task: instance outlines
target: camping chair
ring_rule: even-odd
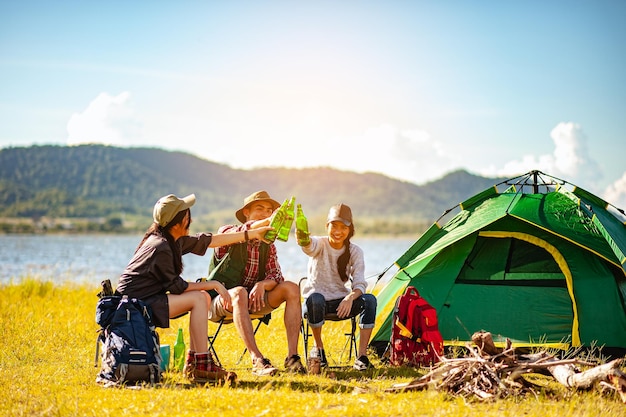
[[[327,313],[324,318],[327,321],[339,321],[350,320],[350,331],[343,334],[346,336],[346,341],[340,356],[341,359],[347,347],[349,347],[348,362],[352,359],[353,354],[356,357],[358,351],[356,339],[356,327],[357,329],[356,315],[344,318],[339,318],[336,313]],[[304,313],[301,325],[301,330],[303,341],[305,361],[308,359],[309,349],[308,351],[309,338],[312,336],[308,320],[307,313]],[[301,291],[303,281],[307,280],[307,277],[302,277],[299,282],[299,287]]]
[[[219,358],[214,346],[221,329],[222,329],[223,325],[233,323],[232,317],[230,318],[223,317],[217,324],[218,324],[217,328],[213,334],[209,334],[208,339],[208,351],[213,354],[215,360],[219,366],[223,366],[222,365]],[[264,315],[257,315],[251,314],[252,321],[257,320],[257,323],[254,329],[255,336],[260,326],[264,323],[268,325],[271,318],[271,313]],[[247,348],[245,348],[237,362],[238,365],[242,360],[247,351]]]

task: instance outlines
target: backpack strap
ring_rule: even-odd
[[[401,322],[397,317],[395,325],[399,328],[399,334],[402,336],[407,338],[412,339],[413,335],[411,331],[405,325],[401,323]]]
[[[408,338],[415,341],[422,335],[420,330],[418,336],[414,334],[416,318],[415,315],[415,310],[420,306],[419,301],[421,298],[417,290],[410,285],[405,291],[404,295],[399,298],[396,303],[396,307],[398,314],[395,323],[399,329],[399,334],[404,337]],[[401,315],[405,322],[402,324]],[[418,331],[420,326],[417,325]]]
[[[420,301],[421,297],[410,301],[408,308],[407,327],[411,330],[411,334],[410,339],[414,341],[420,342],[422,332],[420,320],[420,317],[416,317],[417,315],[421,315],[421,303]]]

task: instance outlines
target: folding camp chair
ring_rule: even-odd
[[[222,366],[214,345],[221,330],[224,325],[233,323],[232,317],[230,318],[224,318],[217,322],[218,326],[213,334],[208,336],[208,351],[212,353],[215,360],[219,366]],[[271,313],[264,315],[251,315],[252,321],[257,320],[257,323],[254,329],[255,336],[260,326],[264,323],[268,325],[271,318]],[[242,360],[247,351],[247,348],[245,348],[236,364],[239,364]]]
[[[218,323],[217,328],[214,333],[208,335],[208,351],[212,353],[214,358],[219,366],[222,366],[220,361],[214,345],[221,330],[224,324],[232,324],[233,320],[232,317],[228,318],[224,317]],[[254,330],[255,336],[262,323],[268,325],[271,318],[271,312],[265,315],[251,314],[250,316],[252,320],[259,320]],[[213,279],[215,274],[231,255],[229,251],[220,261],[213,271],[209,270],[208,277],[198,279],[197,282],[209,280]],[[237,364],[239,364],[247,351],[246,347],[238,360]]]
[[[346,341],[340,356],[340,361],[347,347],[349,348],[348,361],[352,359],[354,353],[355,358],[358,351],[356,339],[356,327],[357,329],[356,315],[344,318],[339,318],[336,313],[327,313],[324,318],[327,321],[339,321],[350,320],[350,331],[343,334],[346,336]],[[309,349],[308,350],[309,338],[312,336],[308,320],[308,315],[304,312],[301,324],[301,330],[303,341],[304,352],[305,360],[308,359]],[[304,277],[300,279],[299,284],[301,290],[303,281],[308,277]]]

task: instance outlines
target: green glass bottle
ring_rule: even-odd
[[[285,213],[285,217],[281,227],[278,232],[277,239],[284,242],[288,241],[289,236],[293,223],[294,219],[295,203],[295,198],[296,197],[292,196],[286,208]]]
[[[270,220],[270,225],[273,229],[266,232],[264,238],[271,243],[275,241],[284,221],[286,214],[286,209],[288,204],[288,200],[285,200],[281,206],[273,214]]]
[[[176,370],[182,371],[184,367],[185,361],[185,355],[186,347],[184,341],[183,333],[183,329],[179,327],[176,341],[174,345],[174,364],[173,368]]]
[[[310,236],[308,228],[308,223],[307,219],[302,210],[301,204],[298,203],[296,213],[296,233],[297,241],[298,245],[303,246],[308,246],[310,243]]]

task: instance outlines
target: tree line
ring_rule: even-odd
[[[0,218],[29,219],[33,225],[42,219],[95,219],[90,227],[108,230],[141,229],[150,222],[152,206],[160,196],[173,193],[180,196],[195,193],[198,200],[193,210],[194,220],[209,228],[234,221],[234,211],[239,208],[244,197],[257,190],[265,189],[279,202],[293,195],[303,207],[312,224],[323,224],[326,211],[332,204],[343,202],[351,206],[360,225],[359,232],[393,234],[424,229],[450,207],[501,180],[493,178],[485,178],[462,171],[452,172],[438,180],[422,185],[396,180],[374,172],[358,173],[325,167],[298,169],[284,168],[270,168],[239,170],[185,153],[168,151],[155,148],[126,148],[98,145],[62,146],[43,146],[0,148]],[[11,228],[0,220],[0,231]]]

